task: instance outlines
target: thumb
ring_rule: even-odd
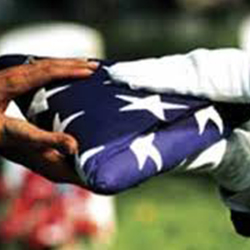
[[[49,132],[41,129],[25,121],[17,119],[5,117],[4,128],[2,131],[2,134],[0,142],[0,146],[2,145],[6,147],[11,146],[17,146],[17,145],[25,147],[42,148],[54,148],[65,154],[73,154],[77,153],[78,149],[78,144],[75,138],[70,135],[64,133],[58,132]]]

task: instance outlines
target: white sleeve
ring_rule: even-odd
[[[250,102],[250,57],[247,52],[239,49],[227,48],[229,49],[206,50],[208,49],[198,49],[184,55],[177,55],[165,56],[161,58],[156,58],[140,60],[129,62],[123,62],[117,63],[107,69],[112,78],[118,82],[127,84],[134,89],[146,89],[158,93],[169,93],[190,94],[196,96],[200,96],[207,97],[213,100],[219,101],[242,102]]]

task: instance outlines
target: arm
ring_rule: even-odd
[[[111,76],[120,83],[127,83],[132,89],[145,89],[159,93],[167,93],[190,94],[190,95],[206,97],[216,101],[244,102],[250,102],[250,56],[244,51],[237,49],[220,49],[216,50],[198,49],[184,55],[177,55],[167,56],[157,59],[148,59],[129,62],[118,63],[108,69]]]

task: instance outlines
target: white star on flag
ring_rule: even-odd
[[[71,123],[76,119],[84,114],[84,111],[79,111],[81,112],[76,112],[78,113],[73,114],[62,121],[60,119],[59,113],[56,113],[53,121],[53,131],[62,132],[64,132],[69,125]]]
[[[136,157],[138,162],[138,166],[139,170],[143,170],[145,164],[148,157],[149,158],[150,157],[155,163],[157,170],[159,171],[162,169],[163,165],[163,163],[162,158],[160,153],[156,147],[153,143],[155,136],[155,134],[153,133],[149,134],[149,135],[137,138],[130,146],[130,148]]]
[[[220,133],[222,134],[224,129],[223,121],[219,114],[215,109],[213,106],[211,106],[198,111],[194,115],[196,119],[198,124],[199,135],[203,134],[205,130],[205,128],[209,120],[213,121],[215,125],[216,125]]]
[[[121,112],[125,111],[142,110],[146,110],[148,111],[161,120],[165,120],[164,110],[185,109],[189,108],[188,107],[187,105],[176,104],[164,102],[162,102],[160,96],[158,95],[153,95],[145,97],[140,97],[142,98],[137,97],[121,95],[116,95],[116,97],[132,104],[130,104],[120,109]]]
[[[224,139],[220,141],[211,146],[199,154],[194,158],[193,159],[193,156],[191,160],[185,159],[178,167],[178,169],[190,170],[194,170],[205,169],[210,171],[216,169],[219,165],[221,163],[222,159],[225,154],[227,145],[227,141]]]
[[[34,95],[28,110],[27,112],[27,116],[30,118],[36,115],[49,109],[48,100],[51,97],[69,88],[71,86],[69,85],[64,85],[66,86],[62,86],[54,88],[50,90],[46,91],[46,89],[44,88],[39,89]]]
[[[76,171],[81,178],[82,181],[86,184],[87,184],[88,175],[87,177],[84,171],[84,166],[87,161],[95,155],[99,153],[100,152],[106,148],[103,146],[98,146],[100,147],[93,148],[88,150],[84,152],[79,156],[77,153],[75,156],[75,167]]]
[[[80,162],[80,166],[83,167],[87,161],[95,155],[104,150],[106,148],[103,146],[98,146],[100,147],[96,147],[88,150],[83,153],[82,154],[79,158]]]
[[[97,154],[105,149],[105,146],[100,146],[88,150],[84,152],[79,156],[78,154],[76,155],[75,156],[75,168],[77,172],[81,178],[81,180],[85,183],[87,183],[87,177],[84,171],[84,167],[86,162],[91,158]]]

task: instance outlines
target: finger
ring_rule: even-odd
[[[93,61],[83,58],[80,58],[76,59],[49,59],[37,60],[32,64],[39,67],[44,68],[47,70],[50,70],[50,68],[60,69],[61,68],[65,69],[68,68],[75,68],[84,69],[92,71],[94,71],[99,67],[99,63],[97,61]]]
[[[34,65],[44,73],[43,71],[46,71],[50,78],[51,77],[68,77],[73,76],[71,77],[79,76],[83,76],[81,75],[82,73],[81,72],[93,72],[98,68],[99,64],[98,62],[93,61],[89,61],[85,59],[45,59],[43,60],[36,60]],[[75,68],[75,73],[74,71]]]
[[[77,174],[74,169],[73,161],[69,162],[65,156],[56,150],[48,148],[49,149],[40,150],[32,148],[27,149],[23,147],[18,149],[14,147],[12,150],[3,150],[3,156],[10,160],[18,163],[41,175],[46,178],[54,182],[61,183],[70,183],[78,185],[83,187],[83,184],[80,178]],[[14,150],[15,154],[12,154]]]
[[[51,180],[52,181],[61,183],[64,182],[78,184],[82,183],[79,177],[75,172],[73,162],[69,163],[66,158],[66,157],[56,150],[50,149],[46,149],[45,151],[39,152],[36,155],[33,160],[36,167],[33,170],[38,173]]]
[[[0,72],[0,97],[4,98],[11,99],[34,88],[44,85],[49,82],[56,79],[68,78],[75,77],[83,78],[88,77],[93,74],[97,67],[98,67],[98,63],[94,62],[89,62],[84,60],[78,59],[47,59],[35,61],[37,63],[31,64],[18,66],[10,69],[4,70]]]
[[[63,59],[58,59],[52,58],[54,59],[49,59],[35,60],[34,63],[46,63],[53,64],[59,66],[72,66],[87,67],[92,69],[95,70],[99,67],[100,63],[98,61],[87,59],[89,58],[81,58]]]
[[[52,148],[56,149],[65,154],[73,154],[77,153],[78,149],[78,144],[76,140],[70,135],[64,133],[58,132],[48,132],[40,129],[33,125],[28,123],[28,122],[17,119],[5,117],[4,120],[4,129],[2,129],[1,137],[0,142],[0,146],[7,147],[13,147],[17,142],[21,146],[35,148],[39,149],[42,148]]]

